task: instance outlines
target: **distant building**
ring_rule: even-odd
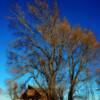
[[[44,92],[39,88],[33,88],[32,86],[28,86],[27,90],[22,93],[21,96],[21,100],[47,100],[45,94],[46,93],[42,93]]]

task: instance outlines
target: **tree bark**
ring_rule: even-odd
[[[60,100],[63,100],[63,95],[61,98],[60,96]]]
[[[73,86],[71,86],[68,94],[68,100],[73,100]]]

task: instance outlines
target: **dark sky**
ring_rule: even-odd
[[[67,17],[69,21],[72,25],[75,25],[80,24],[82,27],[91,29],[96,35],[97,39],[100,40],[100,34],[99,36],[100,32],[99,34],[100,30],[100,0],[59,0],[60,2],[60,6],[62,15]]]
[[[81,25],[81,27],[86,28],[88,28],[92,30],[95,34],[98,41],[100,41],[100,0],[59,0],[59,4],[61,16],[66,17],[67,17],[72,26]],[[12,31],[9,29],[8,24],[9,22],[4,18],[9,15],[9,10],[11,5],[13,5],[13,1],[16,1],[14,0],[0,0],[0,78],[1,76],[0,81],[0,87],[3,87],[3,89],[5,85],[4,84],[5,79],[9,78],[9,76],[6,71],[6,68],[7,52],[6,52],[10,42],[12,39],[12,34],[11,36]],[[20,1],[22,1],[22,0],[18,0]],[[17,0],[15,0],[17,1],[19,1]],[[26,0],[23,0],[24,1]]]

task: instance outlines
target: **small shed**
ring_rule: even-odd
[[[27,87],[26,91],[24,91],[21,95],[21,100],[47,100],[45,94],[46,93],[42,93],[44,92],[39,88],[36,88],[29,85],[28,84],[28,89]]]

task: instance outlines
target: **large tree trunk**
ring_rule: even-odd
[[[56,86],[55,75],[53,74],[50,82],[50,86],[49,90],[50,96],[50,100],[58,100],[58,98],[56,90]]]
[[[73,95],[71,91],[69,91],[68,98],[68,100],[73,100]]]
[[[57,96],[53,94],[51,96],[50,94],[47,98],[47,100],[58,100]]]
[[[63,95],[61,98],[60,96],[60,100],[63,100]]]
[[[73,92],[74,88],[75,87],[71,86],[68,94],[68,100],[73,100]]]

